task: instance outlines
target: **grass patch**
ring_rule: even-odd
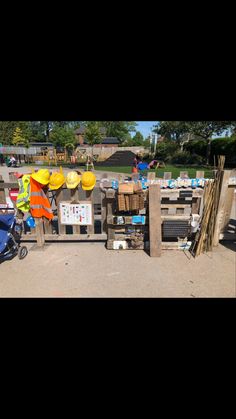
[[[164,168],[159,168],[156,170],[155,169],[139,172],[145,175],[149,172],[154,172],[156,171],[156,176],[162,178],[165,171],[166,172],[172,172],[172,178],[175,178],[174,179],[178,177],[180,173],[180,171],[188,171],[188,174],[190,178],[195,178],[196,174],[196,171],[204,171],[205,173],[205,177],[208,178],[212,178],[213,176],[213,172],[211,168],[207,169],[203,167],[193,167],[185,166],[177,167],[173,165],[166,165],[166,167]],[[132,168],[131,166],[127,166],[121,167],[123,166],[113,167],[96,167],[95,165],[95,170],[103,171],[104,172],[108,171],[119,173],[124,173],[131,174],[132,172]]]

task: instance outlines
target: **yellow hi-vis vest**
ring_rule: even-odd
[[[22,175],[24,176],[20,179],[18,179],[19,187],[19,192],[17,198],[16,204],[17,208],[21,210],[23,212],[29,212],[30,210],[30,175]]]

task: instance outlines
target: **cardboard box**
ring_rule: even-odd
[[[134,184],[132,183],[123,183],[119,184],[118,192],[121,194],[133,194],[134,192]]]

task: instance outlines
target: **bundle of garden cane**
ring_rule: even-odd
[[[224,166],[225,160],[225,156],[218,156],[218,168],[214,180],[210,180],[205,183],[203,199],[203,205],[204,203],[203,211],[200,223],[200,230],[196,234],[195,239],[192,246],[191,252],[194,256],[198,256],[204,252],[211,251],[213,246],[213,240],[216,222],[217,212],[219,203],[221,187]]]

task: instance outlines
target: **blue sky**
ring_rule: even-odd
[[[158,121],[136,121],[137,123],[137,128],[136,126],[137,131],[140,131],[144,137],[145,139],[151,132],[151,128],[152,130],[153,125],[157,124]],[[136,133],[132,133],[132,136],[136,135],[134,134]]]
[[[152,127],[158,123],[158,121],[136,121],[137,123],[136,130],[141,132],[145,139],[146,139],[149,134],[151,134]],[[226,135],[226,131],[219,135],[213,135],[212,139],[213,138],[223,137]],[[134,133],[135,132],[131,133],[131,137],[132,137],[136,134]]]

